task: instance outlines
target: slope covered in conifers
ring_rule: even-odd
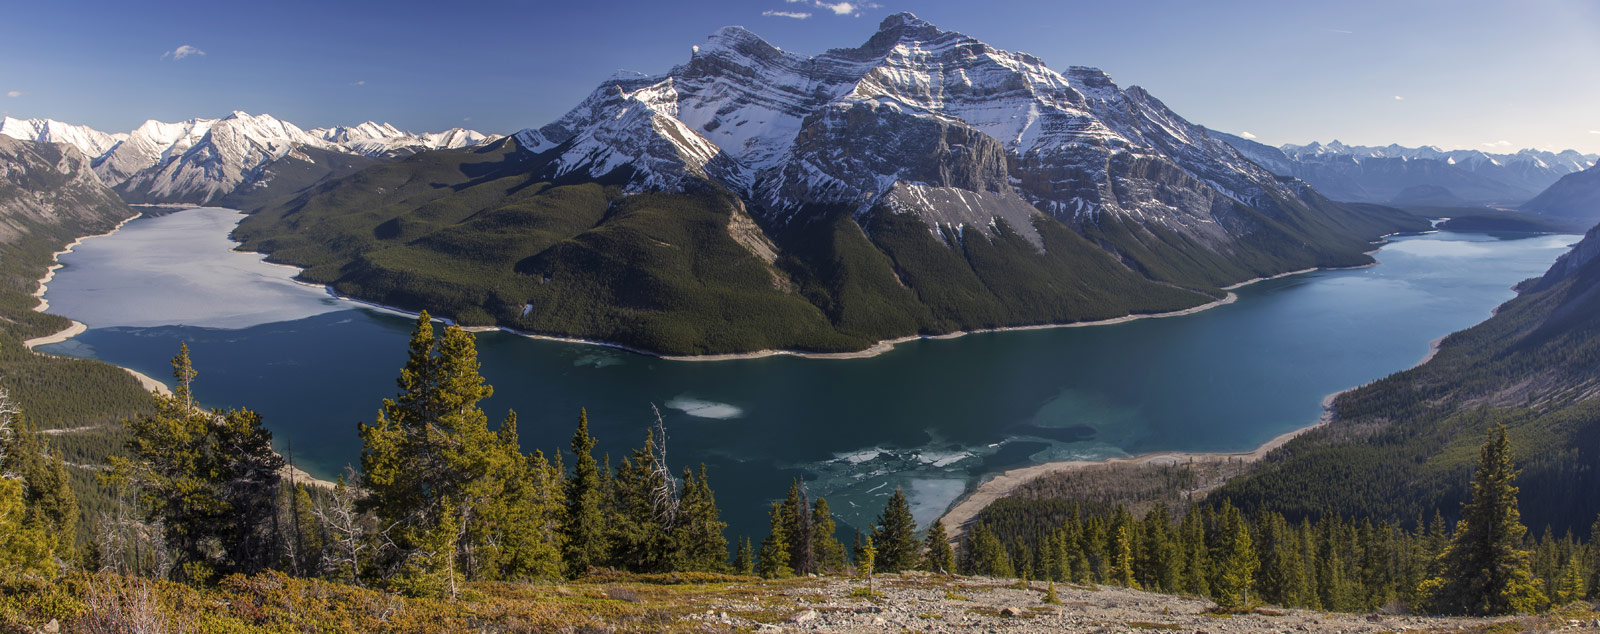
[[[302,277],[357,297],[406,308],[423,308],[470,325],[500,324],[531,332],[605,340],[663,353],[698,354],[774,349],[841,351],[862,349],[881,339],[924,332],[1093,319],[1184,308],[1211,301],[1211,296],[1145,280],[1061,224],[1042,218],[1036,224],[1045,243],[1044,253],[1011,231],[994,237],[941,242],[918,220],[882,211],[859,226],[847,209],[814,209],[817,220],[793,225],[769,238],[737,197],[706,181],[682,193],[624,194],[615,182],[542,178],[540,167],[548,155],[529,155],[508,139],[482,151],[425,153],[321,185],[291,200],[263,208],[244,220],[234,235],[248,249],[269,252],[274,260],[306,267]]]
[[[1523,283],[1520,296],[1501,306],[1490,320],[1445,338],[1431,361],[1342,395],[1332,403],[1337,414],[1332,423],[1297,438],[1267,458],[1257,471],[1230,483],[1215,494],[1248,508],[1266,508],[1297,516],[1332,511],[1348,517],[1372,517],[1408,522],[1439,510],[1450,518],[1468,496],[1468,475],[1484,432],[1499,421],[1507,424],[1519,467],[1523,518],[1536,531],[1547,525],[1582,532],[1600,512],[1600,472],[1600,259],[1600,230],[1594,229],[1541,278]]]

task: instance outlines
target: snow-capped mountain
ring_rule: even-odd
[[[83,155],[91,158],[100,156],[129,135],[123,134],[109,134],[84,126],[67,124],[49,119],[32,119],[22,120],[4,116],[0,121],[0,134],[21,140],[48,143],[61,143],[73,146]]]
[[[1526,149],[1513,153],[1491,153],[1475,150],[1444,150],[1431,146],[1411,148],[1393,144],[1386,146],[1349,146],[1338,141],[1274,147],[1219,132],[1211,132],[1254,161],[1279,175],[1303,179],[1330,197],[1341,200],[1387,203],[1510,205],[1527,200],[1568,174],[1579,172],[1595,164],[1600,155],[1584,154],[1571,150],[1556,152]]]
[[[222,119],[197,118],[172,124],[151,120],[129,133],[109,134],[89,128],[46,119],[21,120],[7,117],[0,121],[0,134],[23,140],[71,145],[92,160],[93,170],[101,180],[132,202],[213,202],[244,187],[262,188],[281,170],[270,167],[282,161],[298,161],[299,184],[308,174],[325,174],[351,167],[339,159],[340,166],[318,166],[318,152],[382,159],[400,158],[425,150],[468,148],[492,142],[502,137],[459,128],[433,133],[413,133],[375,122],[307,131],[271,116],[236,112]]]
[[[457,149],[485,144],[497,140],[501,137],[461,128],[454,128],[442,132],[417,134],[401,130],[390,124],[369,121],[355,126],[338,126],[331,128],[320,128],[309,131],[312,135],[341,147],[347,152],[375,158],[404,156],[426,150]]]
[[[922,217],[936,234],[942,224],[994,233],[1000,220],[1038,243],[1032,220],[1042,211],[1080,230],[1111,216],[1169,230],[1218,251],[1261,225],[1241,208],[1274,218],[1301,193],[1174,113],[1141,88],[1120,89],[1103,71],[1078,67],[1059,73],[1031,55],[1001,50],[959,33],[940,29],[906,12],[888,17],[864,46],[805,56],[781,50],[741,27],[724,27],[695,49],[689,61],[660,76],[613,77],[558,121],[514,136],[531,153],[553,152],[552,173],[596,178],[626,169],[630,190],[680,190],[687,179],[706,178],[739,193],[770,221],[785,225],[805,207],[842,204],[862,214],[878,206]]]

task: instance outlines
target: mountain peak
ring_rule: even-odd
[[[887,17],[880,23],[879,32],[884,32],[896,29],[925,29],[938,30],[934,25],[910,12],[898,12]]]

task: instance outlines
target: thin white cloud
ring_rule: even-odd
[[[192,56],[205,56],[206,52],[194,46],[185,44],[163,54],[161,59],[171,59],[175,61],[180,60]]]
[[[366,85],[367,82],[364,80],[360,80],[353,82],[352,85],[357,86],[362,86]]]
[[[1403,101],[1405,98],[1403,96],[1395,95],[1393,98],[1398,101]]]
[[[1496,148],[1501,147],[1509,147],[1513,145],[1511,142],[1502,139],[1494,142],[1490,142],[1482,143],[1483,146]]]
[[[823,0],[814,0],[813,3],[816,7],[828,10],[839,16],[849,16],[860,17],[862,9],[874,9],[880,6],[869,2],[853,2],[846,0],[835,2],[827,2]]]
[[[809,12],[797,11],[783,11],[767,10],[762,13],[763,16],[776,17],[780,17],[805,20],[813,15]]]
[[[28,93],[21,91],[14,90],[6,92],[6,96],[9,98],[18,98]]]
[[[1241,131],[1240,136],[1246,139],[1253,139],[1257,138],[1257,136],[1247,131]]]
[[[1600,135],[1600,130],[1596,130],[1592,129],[1588,131],[1591,134],[1595,134]]]
[[[1354,34],[1354,32],[1349,30],[1330,28],[1325,28],[1324,31],[1341,34]]]
[[[463,120],[465,122],[470,122],[472,119],[472,117],[468,116],[469,117],[464,117]]]

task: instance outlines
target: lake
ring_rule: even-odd
[[[706,464],[732,538],[765,536],[767,505],[799,477],[814,495],[826,496],[844,526],[866,526],[896,485],[904,488],[924,526],[982,476],[1018,466],[1058,460],[1103,458],[1159,451],[1247,451],[1276,436],[1317,422],[1323,396],[1411,367],[1427,354],[1430,341],[1488,318],[1493,307],[1512,297],[1511,284],[1541,274],[1579,236],[1438,233],[1394,238],[1375,255],[1382,263],[1368,268],[1298,274],[1240,287],[1237,301],[1195,314],[1089,327],[1000,332],[904,343],[877,357],[843,360],[786,356],[711,362],[665,360],[601,346],[533,339],[499,331],[477,335],[482,371],[496,393],[482,405],[493,422],[515,408],[525,449],[565,450],[581,408],[587,408],[592,432],[615,462],[641,443],[658,405],[669,432],[669,460],[678,466]],[[227,209],[196,209],[131,221],[113,235],[88,239],[67,255],[47,291],[50,311],[85,323],[90,329],[68,342],[41,347],[44,352],[105,360],[171,383],[169,360],[186,341],[197,369],[196,396],[209,407],[248,407],[261,412],[279,447],[311,473],[330,478],[359,459],[356,422],[373,420],[383,398],[393,396],[413,317],[330,296],[324,289],[292,282],[295,269],[265,263],[259,254],[234,252],[228,234],[243,216]]]

